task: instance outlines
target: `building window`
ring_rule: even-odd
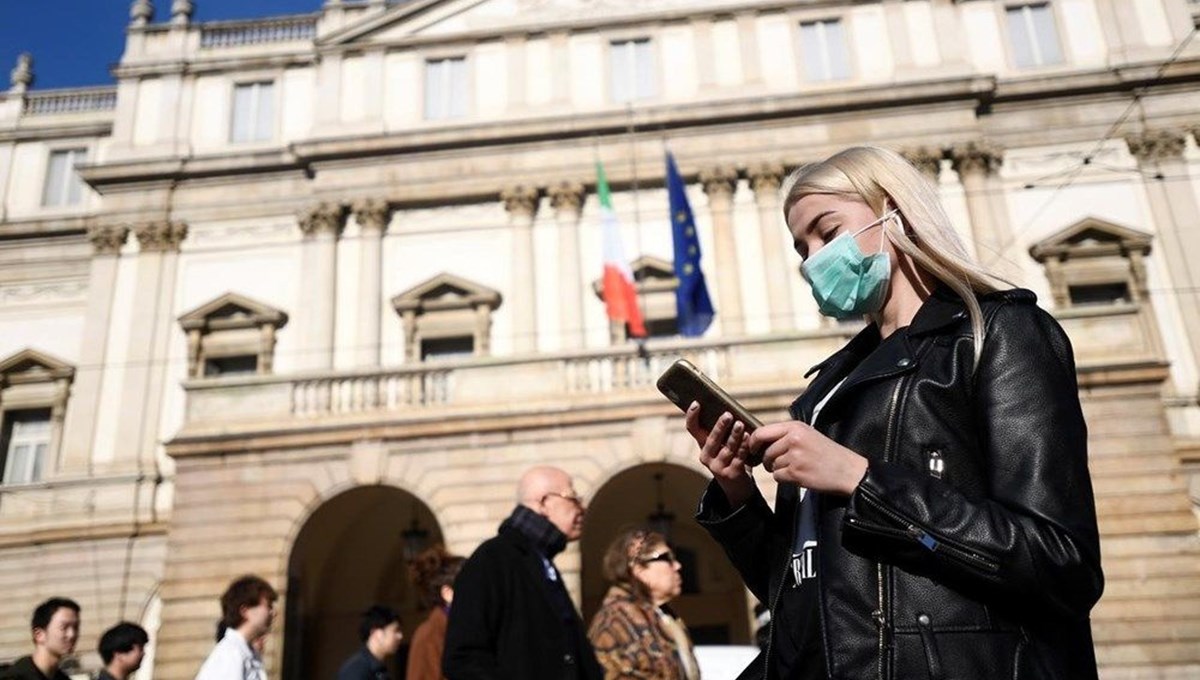
[[[274,100],[274,83],[269,81],[235,85],[231,133],[231,142],[253,142],[268,141],[273,138],[275,101]]]
[[[493,313],[501,303],[501,296],[497,291],[448,273],[442,273],[394,297],[391,303],[404,324],[406,362],[446,360],[488,355],[490,351],[490,333]]]
[[[187,335],[188,345],[189,378],[211,378],[235,375],[268,374],[272,372],[277,333],[288,321],[287,313],[245,296],[231,292],[223,295],[181,316],[178,321]]]
[[[5,414],[3,481],[5,485],[34,483],[42,479],[44,465],[51,442],[51,421],[49,408],[25,411],[14,411]]]
[[[610,44],[611,88],[612,100],[616,103],[626,103],[655,97],[657,93],[657,85],[655,75],[655,61],[651,41],[647,38],[633,40],[615,41]]]
[[[1037,3],[1008,7],[1006,11],[1009,32],[1016,67],[1023,68],[1058,64],[1063,61],[1052,10],[1048,3]]]
[[[1071,306],[1099,306],[1123,304],[1132,302],[1127,281],[1096,284],[1068,285],[1068,295]]]
[[[1057,308],[1093,307],[1138,304],[1148,301],[1145,261],[1151,246],[1151,235],[1089,216],[1030,248],[1030,254],[1044,266],[1054,302]]]
[[[835,19],[800,23],[801,33],[800,38],[806,79],[811,82],[821,82],[847,79],[851,76],[849,53],[843,23],[839,20]]]
[[[677,321],[676,292],[678,283],[672,262],[650,256],[643,256],[631,263],[638,303],[643,313],[644,323],[649,338],[673,338],[679,335]],[[628,325],[620,322],[610,322],[610,340],[615,345],[627,342],[630,337]],[[603,301],[603,279],[597,279],[592,284],[594,293]]]
[[[83,183],[75,168],[87,161],[87,149],[52,150],[49,158],[43,196],[43,205],[48,207],[77,205],[81,202],[83,194]]]
[[[468,86],[467,81],[466,60],[463,56],[426,61],[425,74],[425,117],[429,120],[449,119],[465,116],[467,112]]]

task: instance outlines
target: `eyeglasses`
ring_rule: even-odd
[[[546,498],[553,496],[563,499],[573,504],[580,509],[584,508],[585,501],[583,497],[578,495],[555,492],[550,492],[543,496],[539,503],[545,503]]]
[[[664,551],[649,557],[639,559],[638,561],[644,564],[648,564],[654,562],[659,561],[671,564],[676,562],[675,556],[671,550],[666,550]]]

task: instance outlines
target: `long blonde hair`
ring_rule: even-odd
[[[973,332],[975,363],[979,361],[984,339],[984,320],[975,295],[998,291],[1000,278],[986,270],[972,260],[942,207],[933,184],[898,153],[874,146],[857,146],[843,150],[820,162],[804,166],[793,172],[785,183],[786,191],[783,209],[785,217],[799,200],[811,194],[830,194],[860,199],[879,215],[884,214],[889,200],[898,211],[907,229],[888,229],[883,231],[896,249],[910,257],[923,269],[953,290],[966,304]]]

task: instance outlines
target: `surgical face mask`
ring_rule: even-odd
[[[897,210],[891,210],[878,219],[854,233],[843,233],[834,239],[801,265],[801,273],[809,284],[821,314],[838,319],[847,319],[877,312],[881,308],[888,289],[891,271],[890,258],[883,248],[884,231],[887,222],[897,215]],[[877,225],[882,225],[879,252],[864,256],[854,237]]]

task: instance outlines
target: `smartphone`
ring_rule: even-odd
[[[668,399],[685,412],[694,400],[700,405],[699,422],[705,429],[712,430],[723,413],[728,412],[737,420],[743,422],[747,435],[763,423],[690,362],[685,359],[679,359],[664,371],[657,381],[657,387]]]

